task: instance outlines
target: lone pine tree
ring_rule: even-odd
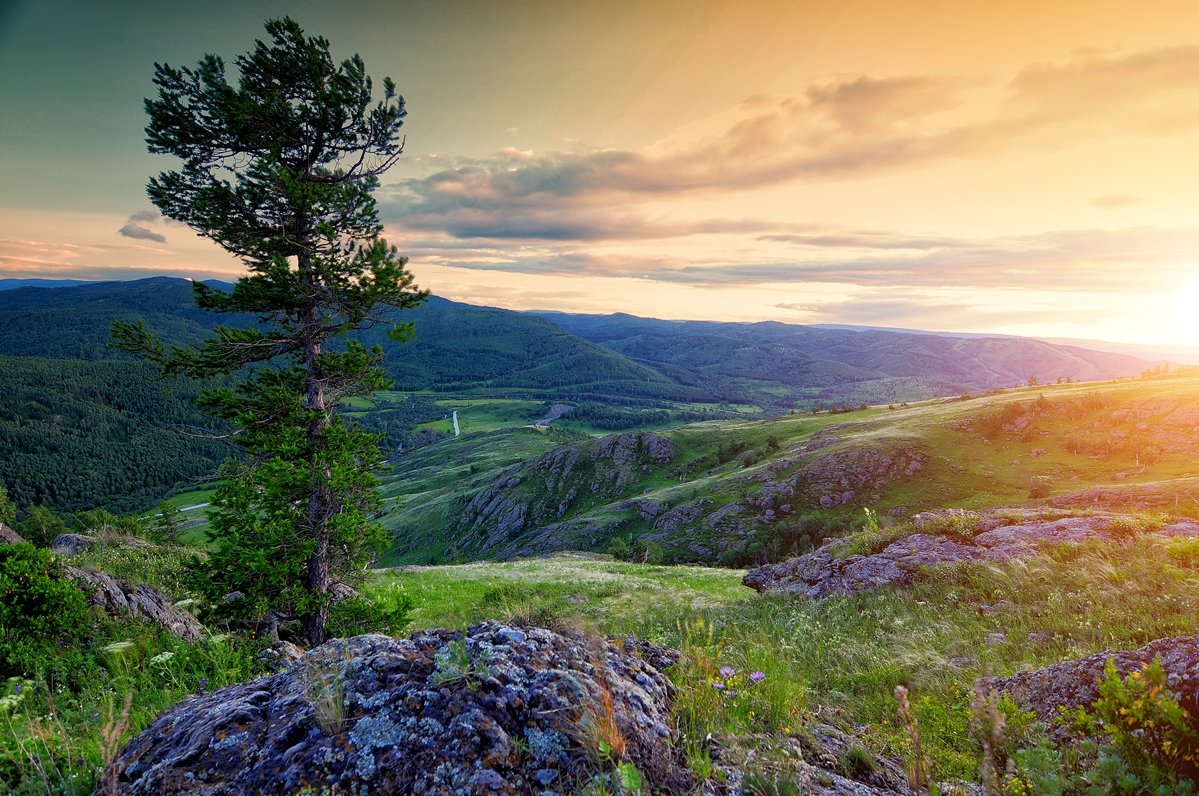
[[[204,574],[211,595],[241,591],[240,612],[248,614],[270,608],[300,620],[302,639],[314,645],[327,639],[332,584],[363,568],[372,551],[384,544],[384,530],[372,520],[379,506],[372,469],[379,460],[378,439],[346,421],[334,410],[345,397],[370,393],[387,385],[378,364],[382,353],[345,337],[349,332],[387,323],[394,340],[411,335],[411,325],[396,322],[395,310],[414,307],[428,295],[414,286],[404,258],[384,241],[373,191],[403,151],[404,102],[389,77],[377,102],[361,57],[334,62],[326,38],[307,36],[293,19],[267,21],[269,41],[236,58],[237,84],[230,84],[223,59],[206,54],[194,69],[155,64],[156,98],[146,100],[148,150],[181,158],[183,166],[150,179],[146,191],[164,216],[184,223],[242,260],[248,272],[228,293],[196,281],[196,304],[209,310],[254,314],[259,324],[250,328],[217,327],[213,336],[196,346],[166,349],[140,324],[114,324],[115,344],[155,361],[163,375],[202,378],[241,370],[248,373],[237,387],[206,390],[200,404],[233,425],[232,439],[244,455],[227,462],[210,513],[213,549]]]

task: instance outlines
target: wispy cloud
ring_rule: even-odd
[[[1124,194],[1107,194],[1091,198],[1091,204],[1096,207],[1107,209],[1112,209],[1124,207],[1139,203],[1141,201],[1138,197]]]
[[[599,255],[551,248],[513,254],[493,249],[484,256],[455,256],[444,251],[435,255],[440,264],[475,270],[563,276],[616,276],[693,286],[719,287],[779,284],[828,283],[877,288],[896,286],[935,287],[948,286],[980,290],[1019,288],[1042,291],[1078,291],[1083,284],[1089,290],[1133,291],[1168,290],[1185,275],[1178,270],[1190,252],[1199,249],[1199,228],[1132,228],[1117,230],[1063,230],[1034,235],[973,241],[948,238],[917,238],[865,231],[843,235],[782,235],[769,237],[803,244],[798,256],[744,262],[713,259],[702,261],[631,255]]]
[[[639,212],[644,203],[722,192],[750,190],[792,182],[870,178],[949,159],[983,159],[1018,150],[1044,151],[1109,136],[1159,136],[1199,130],[1199,46],[1186,46],[1121,55],[1087,52],[1063,64],[1037,64],[1020,71],[998,92],[983,82],[955,76],[858,77],[812,85],[799,95],[755,97],[709,119],[694,123],[644,151],[600,150],[537,153],[510,148],[489,159],[465,161],[398,185],[384,204],[387,218],[402,229],[440,232],[461,240],[636,240],[734,230],[711,221],[655,223]]]
[[[148,225],[157,224],[162,218],[159,213],[147,210],[137,212],[131,215],[126,224],[118,230],[118,234],[133,239],[150,241],[162,244],[167,242],[165,236],[151,229]]]

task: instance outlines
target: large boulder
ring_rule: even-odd
[[[622,642],[488,622],[463,633],[445,630],[422,632],[402,640],[375,634],[333,641],[312,650],[279,674],[190,697],[165,712],[128,744],[105,774],[123,794],[336,793],[495,794],[572,793],[592,777],[609,775],[614,766],[604,760],[603,745],[636,766],[654,793],[689,793],[693,784],[672,743],[670,708],[674,689],[658,668],[677,659],[670,652],[632,641]]]
[[[26,541],[10,527],[0,521],[0,544],[14,544]]]
[[[1052,727],[1059,738],[1067,735],[1068,727],[1055,722],[1061,706],[1071,710],[1092,705],[1099,696],[1098,684],[1103,677],[1108,660],[1112,660],[1122,676],[1137,671],[1159,658],[1166,675],[1168,688],[1195,720],[1199,722],[1199,636],[1162,638],[1132,651],[1106,651],[1003,678],[989,678],[983,681],[986,687],[994,692],[1007,695],[1023,707],[1036,713],[1039,719]]]
[[[201,640],[207,635],[205,629],[192,614],[175,605],[171,597],[149,586],[134,584],[103,572],[66,566],[65,570],[68,577],[84,586],[89,592],[89,599],[92,605],[99,607],[112,617],[137,617],[161,627],[186,641],[193,642]]]

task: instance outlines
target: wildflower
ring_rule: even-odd
[[[173,652],[167,651],[159,654],[151,658],[149,662],[152,664],[163,664],[170,660],[174,656]]]
[[[711,684],[713,688],[719,690],[723,690],[725,687],[724,683],[720,682],[715,682]]]
[[[749,680],[753,682],[760,682],[764,680],[766,676],[763,672],[759,671],[755,671],[749,675]]]
[[[207,678],[201,678],[199,682],[201,689],[206,689],[208,686],[208,682]]]
[[[726,666],[721,668],[719,672],[721,676],[727,679],[735,675],[735,669]]]

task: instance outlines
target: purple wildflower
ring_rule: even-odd
[[[725,698],[734,698],[737,694],[736,690],[731,690],[724,693]]]
[[[721,676],[727,679],[735,675],[735,669],[726,666],[721,668],[719,672]]]
[[[749,675],[749,680],[753,682],[760,682],[764,680],[766,676],[762,671],[756,671]]]
[[[711,684],[713,688],[719,690],[723,690],[725,687],[724,683],[719,682],[715,682]]]

